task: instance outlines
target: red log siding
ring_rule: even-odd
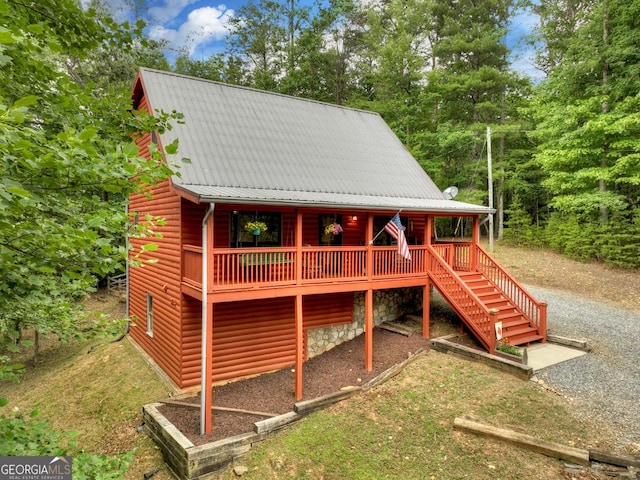
[[[303,222],[302,231],[302,241],[303,245],[309,245],[314,246],[318,245],[318,214],[312,214],[304,213],[302,216],[302,224]]]
[[[366,243],[366,237],[367,215],[363,213],[358,214],[343,214],[343,245],[348,246],[364,246]],[[357,215],[357,219],[352,219],[353,215]]]
[[[142,256],[143,260],[156,259],[156,263],[147,264],[142,267],[135,267],[130,269],[130,315],[135,318],[131,330],[131,335],[164,370],[176,384],[181,385],[181,344],[180,309],[182,298],[180,287],[181,281],[181,269],[180,262],[181,254],[180,231],[180,200],[171,189],[168,180],[153,189],[153,198],[149,199],[139,195],[131,196],[130,211],[138,211],[140,221],[144,221],[145,215],[149,214],[163,218],[167,221],[165,226],[157,226],[153,229],[162,234],[162,238],[136,239],[132,238],[131,242],[137,252],[144,243],[152,242],[158,244],[158,249]],[[147,291],[153,295],[153,338],[146,334],[146,322],[147,308],[146,299]]]
[[[200,384],[201,339],[201,321],[202,303],[198,300],[184,295],[182,306],[182,352],[183,358],[181,375],[182,381],[181,387],[185,388],[195,386]]]
[[[222,208],[218,208],[216,207],[214,211],[214,248],[229,248],[230,244],[230,211]]]
[[[270,371],[290,366],[295,363],[295,334],[294,297],[281,298],[218,304],[214,304],[213,351],[213,381],[217,382]],[[199,301],[186,298],[183,307],[183,349],[182,388],[197,386],[200,382],[201,313]],[[309,296],[303,298],[304,329],[347,323],[353,322],[353,293],[320,296]],[[306,334],[304,348],[306,353]]]
[[[183,245],[189,245],[202,246],[202,220],[203,220],[208,208],[206,204],[197,204],[185,199],[181,200],[182,241]]]
[[[354,294],[350,292],[346,293],[339,293],[327,295],[311,295],[303,297],[304,329],[323,327],[348,323],[353,323],[354,298]]]
[[[146,132],[139,137],[135,139],[136,144],[140,147],[138,155],[145,158],[150,159],[150,154],[147,146],[151,143],[151,133]],[[137,107],[140,110],[148,112],[150,111],[148,101],[146,97],[143,97]]]

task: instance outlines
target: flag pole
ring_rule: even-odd
[[[372,240],[370,240],[369,244],[372,245],[373,243],[384,230],[384,226],[383,229],[382,229],[376,234]],[[400,209],[396,214],[397,215],[399,215],[402,211],[404,209]]]

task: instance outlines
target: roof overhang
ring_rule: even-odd
[[[177,191],[190,200],[196,200],[200,203],[226,203],[269,206],[307,207],[388,211],[393,210],[400,210],[454,215],[485,214],[495,214],[495,209],[480,205],[476,205],[452,200],[379,196],[334,193],[324,192],[309,192],[246,188],[185,185],[173,184]]]

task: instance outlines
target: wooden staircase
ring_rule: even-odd
[[[488,279],[481,272],[460,272],[458,276],[491,312],[497,310],[497,321],[502,323],[502,329],[503,341],[513,346],[526,345],[533,342],[544,340],[545,336],[538,333],[538,327],[523,314],[515,304]]]
[[[433,284],[453,308],[465,324],[490,353],[496,353],[496,324],[501,321],[502,329],[502,341],[514,346],[523,345],[538,341],[546,342],[546,303],[538,301],[530,294],[477,244],[458,243],[430,246],[429,265],[429,276]]]

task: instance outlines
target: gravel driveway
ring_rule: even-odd
[[[632,451],[640,447],[640,312],[621,308],[608,304],[604,304],[570,293],[530,286],[525,286],[536,298],[548,301],[548,333],[587,341],[592,350],[589,354],[549,367],[537,373],[537,378],[570,399],[575,406],[576,414],[580,417],[601,426],[604,434],[612,439],[611,448],[621,449],[630,447]]]

